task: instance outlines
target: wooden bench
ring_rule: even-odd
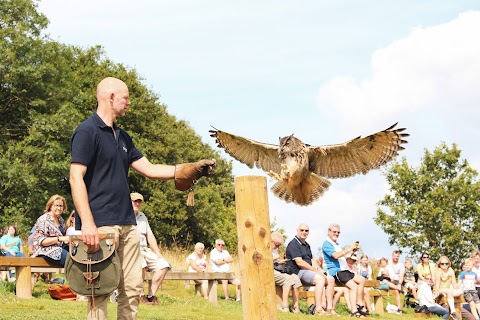
[[[20,298],[32,298],[32,292],[33,288],[32,279],[34,272],[48,272],[63,273],[63,269],[55,265],[51,264],[44,259],[38,257],[34,258],[26,257],[10,257],[0,256],[0,267],[5,267],[6,269],[15,268],[16,286],[16,296]]]
[[[388,295],[388,291],[372,289],[367,292],[369,292],[370,297],[373,297],[375,308],[375,312],[379,314],[384,314],[383,296]],[[306,298],[307,302],[307,307],[314,303],[314,291],[300,291],[299,296],[301,298]],[[364,287],[367,288],[371,288],[378,287],[381,283],[377,280],[366,280]],[[281,296],[282,288],[277,286],[276,285],[277,297],[280,297],[281,302]]]
[[[164,280],[178,280],[191,281],[196,280],[200,281],[203,280],[207,280],[208,282],[207,292],[209,301],[215,304],[219,303],[218,302],[217,293],[217,285],[218,281],[223,280],[229,280],[234,279],[234,273],[230,272],[226,273],[216,272],[202,272],[202,273],[182,271],[169,271],[165,276]],[[143,277],[144,281],[150,281],[153,277],[154,272],[144,272]],[[201,284],[195,283],[195,293],[197,294],[201,292]]]

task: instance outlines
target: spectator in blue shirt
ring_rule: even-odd
[[[340,234],[340,226],[337,224],[331,224],[328,228],[328,236],[322,247],[322,250],[328,270],[328,274],[333,277],[338,284],[344,285],[350,289],[350,294],[351,316],[360,317],[364,317],[370,315],[364,304],[363,297],[365,278],[348,270],[348,264],[346,260],[347,255],[350,255],[361,247],[358,242],[352,243],[347,249],[343,250],[337,242]]]
[[[472,270],[474,266],[474,261],[471,257],[465,260],[464,266],[465,270],[460,273],[459,278],[459,282],[464,291],[464,296],[465,300],[469,303],[472,313],[476,319],[479,319],[480,309],[480,299],[477,292],[475,285],[477,281],[477,274]]]
[[[21,250],[22,246],[22,240],[18,237],[16,227],[11,225],[6,228],[5,233],[0,239],[0,247],[3,253],[7,256],[25,257]]]

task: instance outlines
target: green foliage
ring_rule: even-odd
[[[431,153],[426,149],[420,167],[416,168],[410,167],[405,158],[390,165],[385,175],[390,186],[390,190],[383,200],[378,202],[377,215],[374,220],[389,236],[389,241],[391,245],[395,244],[400,247],[411,249],[411,253],[417,255],[423,251],[427,251],[435,258],[445,255],[449,257],[456,266],[478,246],[478,235],[480,231],[479,209],[480,189],[477,172],[471,168],[466,160],[460,159],[461,152],[454,143],[451,148],[443,143]]]
[[[53,193],[65,196],[71,210],[72,204],[68,179],[70,162],[69,141],[73,131],[79,123],[89,117],[96,108],[95,90],[99,81],[108,75],[119,78],[128,83],[132,105],[131,112],[116,123],[132,135],[136,145],[152,163],[171,164],[196,161],[202,158],[215,158],[219,160],[213,176],[207,179],[201,179],[195,188],[195,205],[192,209],[185,206],[186,194],[175,190],[172,182],[151,181],[134,172],[130,173],[131,190],[142,192],[148,201],[145,210],[158,240],[165,246],[184,246],[199,241],[209,244],[220,236],[235,249],[236,239],[233,180],[230,163],[220,159],[219,154],[201,140],[185,121],[180,121],[168,114],[166,106],[158,102],[158,97],[144,85],[135,70],[109,60],[101,47],[81,48],[57,43],[40,33],[48,24],[47,18],[36,11],[36,2],[19,0],[8,1],[0,0],[0,149],[0,188],[2,195],[0,202],[0,228],[10,224],[16,224],[24,240],[38,216],[43,213],[46,201]]]

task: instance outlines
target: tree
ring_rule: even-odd
[[[384,198],[378,202],[377,215],[374,220],[389,236],[389,243],[404,248],[409,248],[412,254],[417,255],[423,251],[428,251],[432,257],[438,258],[443,255],[448,256],[456,266],[478,246],[480,230],[479,208],[480,194],[480,186],[477,172],[469,166],[467,160],[460,159],[461,152],[454,143],[450,148],[443,142],[431,153],[426,149],[419,168],[414,168],[409,166],[404,157],[400,163],[395,162],[389,166],[385,175],[390,186],[390,191]]]

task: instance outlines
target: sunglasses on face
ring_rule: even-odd
[[[425,257],[421,257],[424,259],[429,259],[429,256],[423,256]]]
[[[302,232],[309,232],[309,229],[298,229]]]
[[[440,265],[449,265],[449,263],[447,262],[441,262]]]
[[[217,244],[217,246],[222,246],[223,248],[224,244]]]

